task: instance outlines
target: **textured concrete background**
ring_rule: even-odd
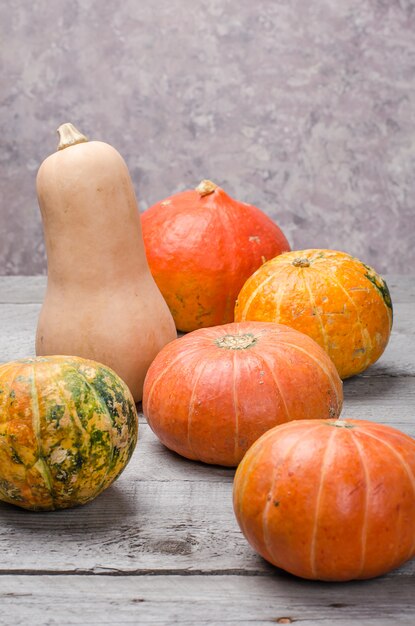
[[[0,9],[1,62],[0,155],[0,274],[43,273],[46,269],[42,231],[34,186],[37,167],[56,146],[55,128],[64,121],[71,121],[90,137],[106,141],[118,148],[128,162],[142,209],[176,191],[196,185],[203,178],[211,178],[237,198],[258,205],[282,226],[294,248],[329,247],[349,251],[382,272],[411,272],[415,264],[415,0],[168,0],[138,1],[2,0]]]

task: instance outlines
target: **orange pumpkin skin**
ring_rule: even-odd
[[[143,411],[152,429],[165,446],[190,459],[227,466],[236,466],[252,443],[267,430],[289,420],[310,418],[337,417],[340,413],[343,399],[342,384],[334,366],[323,350],[307,336],[282,325],[255,322],[227,325],[198,330],[168,344],[159,354],[149,368],[144,384]]]
[[[246,281],[238,297],[235,309],[235,321],[272,321],[290,326],[312,337],[329,355],[335,364],[342,380],[363,371],[380,357],[388,342],[392,326],[392,304],[388,288],[384,280],[371,268],[346,253],[330,250],[312,249],[285,253],[266,263]]]
[[[235,300],[244,282],[264,261],[290,249],[288,242],[279,228],[272,220],[256,207],[234,200],[221,189],[209,181],[203,181],[196,190],[189,190],[172,196],[154,205],[142,214],[142,228],[147,257],[152,274],[170,309],[178,329],[182,331],[191,331],[199,328],[232,322]]]
[[[391,427],[360,420],[305,420],[278,426],[261,437],[248,451],[237,470],[234,483],[234,510],[242,532],[256,551],[274,565],[303,578],[330,581],[342,581],[375,577],[396,568],[415,555],[415,440]]]

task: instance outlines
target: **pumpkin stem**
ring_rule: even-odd
[[[196,188],[196,190],[202,197],[208,195],[212,193],[216,190],[218,186],[214,183],[207,179],[203,179],[200,183]]]
[[[345,428],[350,429],[354,428],[354,425],[344,420],[336,419],[338,420],[336,420],[332,422],[327,422],[327,425],[332,426],[339,428]]]
[[[61,150],[73,145],[74,145],[88,141],[87,137],[78,131],[73,124],[69,123],[65,123],[60,125],[57,131],[59,138],[59,142],[57,150]]]
[[[233,335],[227,334],[222,337],[215,340],[216,345],[221,348],[233,350],[240,350],[249,348],[257,343],[257,339],[252,333],[247,333],[243,335]]]
[[[306,258],[300,258],[300,257],[293,260],[292,265],[296,267],[309,267],[310,265],[310,261]]]

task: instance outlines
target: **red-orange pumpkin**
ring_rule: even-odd
[[[323,350],[309,337],[288,327],[271,323],[247,322],[197,330],[165,346],[150,366],[144,383],[143,410],[151,427],[165,446],[190,459],[228,466],[237,465],[250,445],[267,430],[288,420],[327,417],[336,417],[340,414],[343,398],[341,381],[332,362]]]
[[[258,208],[235,200],[210,181],[204,181],[195,189],[176,194],[154,205],[142,214],[142,228],[147,257],[152,274],[170,309],[178,329],[184,331],[232,322],[236,298],[246,279],[265,261],[290,249],[287,240],[277,225]]]
[[[242,531],[254,549],[274,565],[303,578],[336,581],[372,578],[396,568],[415,555],[415,440],[391,427],[361,420],[306,420],[293,422],[272,429],[258,440],[246,454],[236,473],[234,485],[234,509]]]

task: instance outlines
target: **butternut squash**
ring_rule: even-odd
[[[150,363],[165,344],[176,338],[174,321],[164,300],[150,273],[145,254],[137,202],[128,169],[121,155],[110,145],[97,141],[89,141],[70,124],[63,124],[58,130],[60,141],[57,152],[48,157],[41,165],[37,178],[37,192],[43,223],[48,263],[47,291],[38,322],[36,338],[36,355],[72,355],[92,359],[111,367],[128,385],[136,402],[141,400],[144,378]]]

